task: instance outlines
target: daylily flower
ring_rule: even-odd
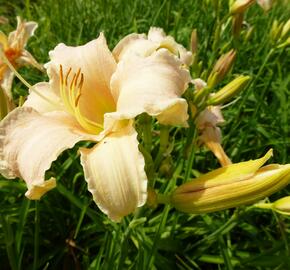
[[[42,70],[43,68],[25,48],[28,40],[34,33],[37,27],[37,23],[31,21],[29,22],[22,21],[20,17],[17,17],[17,26],[16,30],[10,33],[7,37],[4,33],[0,31],[0,48],[10,63],[17,69],[22,66],[28,64]],[[9,68],[5,62],[0,55],[0,86],[5,92],[8,97],[12,100],[12,95],[11,90],[14,74]]]
[[[144,159],[138,148],[137,134],[131,119],[144,112],[157,118],[160,123],[186,125],[187,116],[187,102],[180,97],[185,91],[190,80],[190,76],[182,61],[170,49],[158,47],[144,54],[149,49],[144,45],[143,50],[131,48],[125,57],[127,37],[118,44],[112,54],[108,48],[104,37],[102,33],[98,38],[82,46],[72,47],[61,44],[49,53],[51,60],[46,66],[50,81],[36,84],[33,88],[24,106],[13,111],[3,120],[0,126],[0,172],[7,178],[21,177],[26,182],[28,189],[26,196],[31,199],[38,199],[46,192],[55,186],[55,179],[45,180],[44,175],[58,155],[65,150],[72,147],[79,141],[87,140],[98,143],[90,149],[80,148],[81,162],[84,169],[84,175],[94,199],[99,208],[113,220],[117,221],[145,203],[147,195],[147,179],[144,169]],[[154,28],[150,30],[149,35],[159,35],[162,31]],[[141,40],[146,37],[140,34]]]

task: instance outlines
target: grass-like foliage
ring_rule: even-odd
[[[146,205],[133,214],[122,219],[121,223],[114,223],[98,210],[87,188],[76,147],[63,153],[53,164],[47,175],[57,178],[57,187],[49,192],[39,201],[29,201],[24,195],[26,187],[23,181],[0,178],[0,269],[7,269],[141,269],[281,269],[290,269],[290,228],[289,217],[280,215],[274,212],[247,206],[204,215],[183,214],[167,204],[151,208]],[[15,29],[17,15],[29,21],[36,21],[39,25],[34,37],[30,39],[27,48],[40,63],[48,62],[48,52],[61,42],[74,46],[83,44],[95,38],[103,31],[111,49],[123,37],[132,32],[147,33],[151,25],[160,27],[189,49],[191,32],[196,27],[198,35],[198,62],[202,62],[200,70],[192,70],[192,78],[201,77],[205,80],[217,59],[231,49],[237,50],[237,57],[232,70],[222,82],[217,85],[216,90],[227,84],[238,74],[249,75],[252,79],[248,85],[223,111],[226,122],[222,128],[224,149],[233,162],[237,162],[261,157],[269,148],[273,148],[275,154],[270,163],[289,163],[290,144],[289,135],[289,47],[276,45],[270,37],[273,21],[286,22],[289,18],[290,10],[288,1],[279,1],[266,13],[256,3],[250,7],[244,17],[245,23],[239,36],[234,38],[232,32],[232,19],[229,12],[229,1],[223,0],[208,1],[198,0],[145,0],[46,0],[6,1],[0,0],[0,15],[9,18],[9,23],[0,25],[2,31],[7,33]],[[160,162],[159,170],[149,170],[158,155],[161,126],[145,114],[136,119],[141,147],[151,152],[151,157],[145,157],[148,171],[153,172],[149,177],[161,194],[167,194],[175,187],[199,175],[220,167],[211,152],[197,144],[197,133],[192,126],[188,128],[171,127],[169,131],[169,143],[166,154]],[[32,68],[24,67],[18,70],[30,84],[47,80],[46,75]],[[16,101],[27,95],[27,89],[17,78],[13,85],[13,94]],[[142,121],[152,121],[152,126],[149,150],[142,126]],[[289,194],[287,188],[270,197],[270,201]]]

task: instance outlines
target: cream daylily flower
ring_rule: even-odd
[[[166,49],[156,50],[146,56],[134,54],[117,61],[108,49],[104,35],[100,34],[99,38],[79,47],[70,47],[63,44],[58,45],[50,54],[51,60],[46,66],[50,81],[36,84],[25,102],[24,106],[13,111],[0,123],[0,172],[7,178],[21,177],[26,182],[28,189],[26,196],[31,199],[38,199],[46,192],[55,186],[55,179],[45,180],[44,175],[58,155],[66,149],[73,147],[78,141],[87,140],[98,143],[93,147],[89,149],[80,148],[81,160],[85,178],[88,183],[88,188],[100,209],[112,219],[117,221],[145,203],[147,195],[147,179],[144,169],[144,159],[138,148],[137,134],[134,128],[132,119],[139,114],[144,112],[156,117],[162,123],[167,123],[185,125],[187,118],[187,102],[180,97],[186,89],[190,79],[189,71],[183,67],[183,63],[174,55]]]
[[[34,35],[34,31],[35,31],[37,27],[37,23],[32,21],[28,22],[22,21],[20,17],[17,17],[17,26],[16,30],[10,33],[7,37],[4,33],[0,31],[0,50],[2,50],[6,57],[9,61],[16,69],[26,64],[29,64],[41,70],[43,69],[42,65],[38,64],[34,58],[28,51],[24,49],[26,45],[29,38]],[[0,86],[5,92],[8,97],[12,99],[11,89],[14,76],[14,74],[0,56]]]

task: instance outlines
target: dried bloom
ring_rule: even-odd
[[[221,137],[222,139],[221,131],[218,125],[224,123],[224,119],[222,115],[221,110],[219,106],[208,106],[205,110],[200,113],[196,119],[196,125],[200,133],[200,137],[199,138],[202,143],[204,143],[207,148],[213,152],[213,153],[219,161],[222,166],[226,166],[232,163],[230,159],[229,159],[221,145]]]
[[[0,48],[8,60],[16,69],[24,65],[28,64],[33,66],[41,70],[43,69],[42,65],[38,64],[32,55],[25,49],[28,39],[33,36],[35,31],[37,27],[37,23],[33,22],[26,22],[21,20],[20,17],[17,17],[17,26],[16,30],[12,32],[7,36],[2,32],[0,32]],[[8,97],[12,100],[12,95],[11,91],[12,83],[14,77],[14,73],[10,70],[4,59],[2,59],[0,54],[0,86],[5,92]]]

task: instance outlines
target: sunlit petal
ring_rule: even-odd
[[[88,190],[92,193],[94,200],[101,210],[109,216],[112,220],[119,221],[122,217],[131,213],[138,207],[143,205],[146,201],[147,179],[144,169],[145,164],[144,159],[138,148],[137,134],[132,127],[110,135],[105,138],[101,142],[91,149],[81,149],[81,162],[83,166],[86,180],[88,183]]]
[[[93,138],[83,132],[75,120],[70,116],[63,112],[53,112],[42,115],[32,108],[24,107],[16,109],[12,112],[1,122],[0,129],[0,172],[7,178],[21,177],[26,182],[28,189],[26,196],[31,199],[37,199],[51,188],[55,186],[53,178],[50,182],[45,181],[45,173],[50,167],[52,162],[57,159],[58,155],[67,149],[72,147],[79,141]]]
[[[41,113],[44,113],[52,111],[64,111],[64,105],[62,101],[59,96],[54,93],[56,92],[51,91],[50,87],[50,83],[43,82],[37,84],[33,86],[33,89],[37,91],[37,93],[35,92],[36,91],[31,90],[29,95],[28,95],[27,99],[23,105],[23,106],[27,107],[31,107]],[[41,96],[37,94],[40,92]]]
[[[130,119],[144,112],[156,117],[164,124],[173,124],[186,125],[186,121],[188,117],[187,112],[187,104],[185,100],[180,97],[186,89],[190,80],[189,71],[181,67],[181,62],[166,50],[162,49],[147,57],[141,57],[136,55],[121,61],[118,65],[116,72],[112,75],[111,86],[112,92],[117,102],[117,112],[108,114],[104,117],[119,119]]]
[[[103,34],[100,34],[99,38],[88,43],[82,46],[74,47],[67,46],[63,44],[59,44],[50,54],[51,61],[46,65],[52,88],[59,95],[59,81],[60,65],[62,65],[64,74],[66,74],[70,68],[74,74],[80,69],[84,76],[84,80],[81,97],[79,100],[80,108],[81,113],[90,120],[99,123],[103,123],[103,116],[105,112],[115,111],[115,103],[110,91],[109,86],[110,79],[116,67],[116,64],[113,56],[107,46],[105,38]],[[72,80],[73,76],[70,76],[69,80]]]

